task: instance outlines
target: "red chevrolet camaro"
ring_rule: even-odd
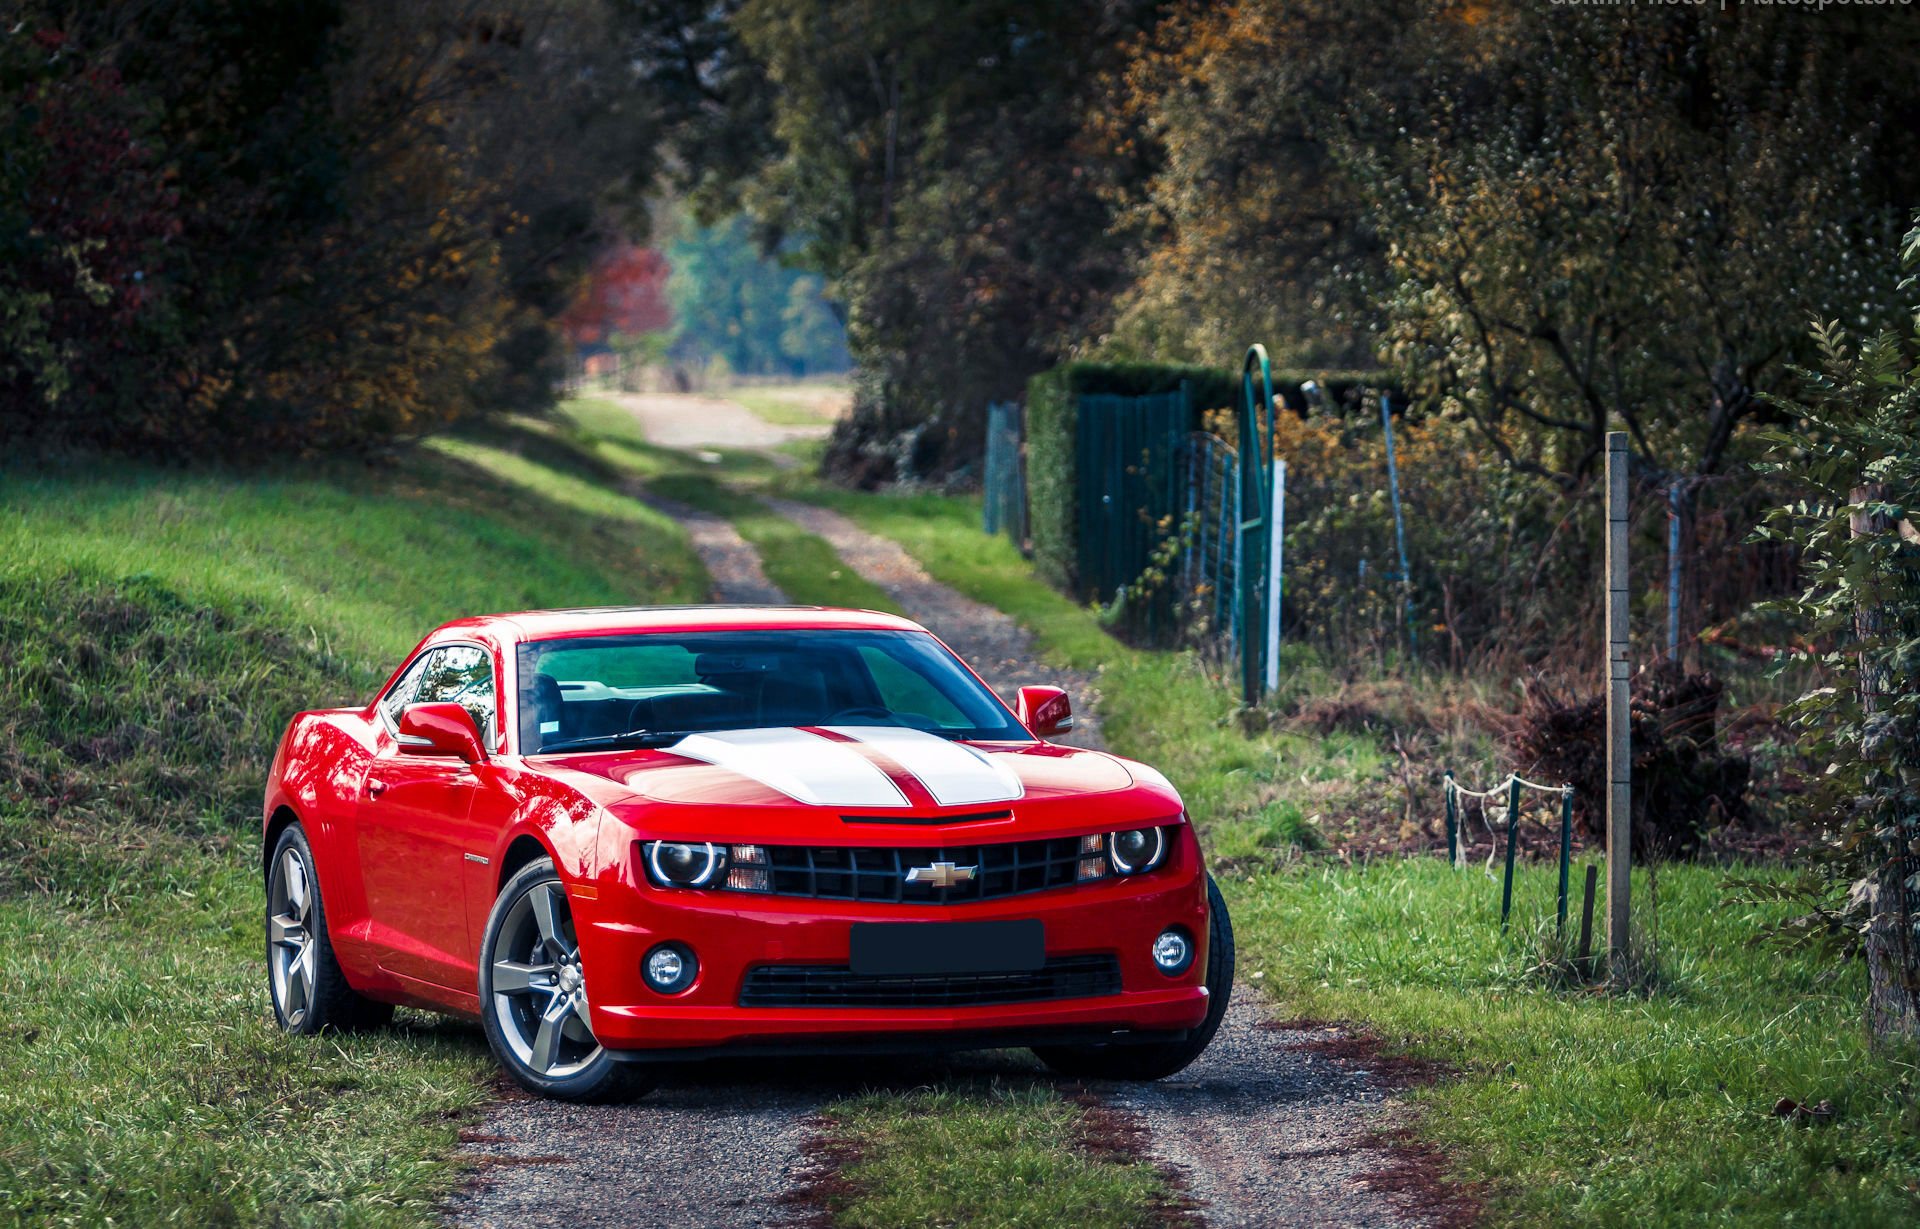
[[[282,1026],[299,1034],[380,1023],[401,1003],[479,1019],[500,1062],[529,1090],[578,1101],[632,1095],[650,1086],[660,1062],[744,1053],[1029,1047],[1070,1075],[1152,1080],[1186,1067],[1209,1043],[1226,1008],[1234,971],[1231,926],[1175,789],[1151,767],[1045,741],[1072,724],[1066,695],[1057,688],[1022,688],[1014,713],[938,639],[914,622],[877,613],[813,608],[711,607],[547,611],[456,620],[429,634],[369,705],[296,715],[272,765],[263,805],[267,948],[272,1005]]]

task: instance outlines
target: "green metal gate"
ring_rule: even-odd
[[[1167,518],[1177,509],[1183,483],[1181,450],[1195,414],[1187,385],[1174,392],[1130,397],[1105,394],[1081,394],[1077,405],[1078,574],[1083,590],[1098,600],[1107,600],[1135,585],[1167,531]],[[1169,629],[1170,615],[1165,593],[1155,593],[1129,615],[1135,630],[1153,638]]]
[[[1272,446],[1275,412],[1270,362],[1262,345],[1249,348],[1243,366],[1238,449],[1194,439],[1197,415],[1189,384],[1174,392],[1141,396],[1083,394],[1076,399],[1077,571],[1083,596],[1105,601],[1135,588],[1159,549],[1174,535],[1182,535],[1174,580],[1130,594],[1129,622],[1135,631],[1160,639],[1179,628],[1181,605],[1210,590],[1217,611],[1224,604],[1232,613],[1211,622],[1214,632],[1235,640],[1244,697],[1250,705],[1262,699],[1275,630],[1268,621],[1273,542],[1269,525],[1274,491]]]

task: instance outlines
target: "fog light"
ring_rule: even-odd
[[[1194,944],[1185,932],[1177,928],[1164,931],[1153,941],[1152,954],[1154,962],[1161,972],[1169,976],[1177,976],[1187,970],[1192,962],[1194,954]]]
[[[689,988],[698,974],[697,960],[690,949],[680,944],[663,944],[652,949],[643,961],[643,975],[650,987],[663,994],[677,994]]]

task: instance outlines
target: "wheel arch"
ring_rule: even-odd
[[[272,855],[282,833],[288,828],[300,822],[299,817],[291,806],[283,803],[273,813],[268,820],[265,829],[261,857],[261,866],[263,877],[271,873]]]
[[[496,877],[495,890],[496,896],[511,878],[529,863],[542,857],[552,859],[557,869],[560,865],[559,860],[545,843],[531,833],[523,831],[512,839],[500,857]]]

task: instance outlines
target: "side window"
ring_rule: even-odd
[[[885,708],[894,713],[921,717],[936,727],[957,728],[972,726],[973,722],[929,680],[907,663],[878,647],[864,645],[859,651]]]
[[[495,687],[491,657],[487,651],[473,646],[454,645],[437,650],[428,656],[412,703],[449,702],[459,703],[468,709],[488,746],[493,747],[496,726]]]
[[[422,655],[413,662],[378,705],[390,725],[397,724],[400,712],[406,705],[412,702],[421,677],[428,663],[440,651],[434,651]]]

